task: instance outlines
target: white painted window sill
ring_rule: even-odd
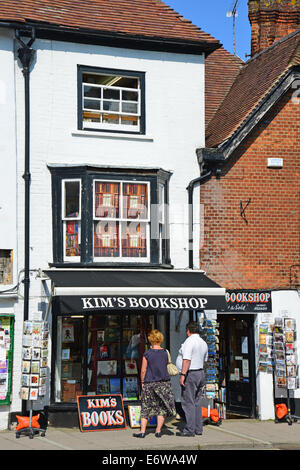
[[[116,133],[98,132],[83,130],[76,130],[71,132],[73,136],[95,137],[109,139],[107,138],[114,139],[129,140],[150,141],[154,141],[153,137],[145,135],[139,134],[132,134]]]

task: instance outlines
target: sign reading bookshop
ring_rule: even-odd
[[[225,296],[227,304],[227,311],[231,312],[240,313],[254,313],[263,312],[268,313],[272,312],[271,297],[271,291],[242,290],[227,290]]]
[[[142,296],[88,296],[62,296],[60,299],[61,312],[80,312],[116,310],[128,309],[149,310],[180,310],[184,309],[191,310],[206,309],[213,308],[220,311],[224,311],[224,299],[220,296],[169,296],[149,296],[146,295]]]

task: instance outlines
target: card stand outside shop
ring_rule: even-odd
[[[45,436],[45,429],[40,428],[38,421],[38,416],[33,416],[32,407],[32,402],[46,395],[47,370],[48,360],[48,351],[49,329],[48,323],[43,321],[28,321],[24,321],[22,355],[22,368],[21,399],[29,402],[29,417],[18,417],[19,421],[16,432],[16,439],[22,434],[28,435],[31,440],[35,434],[41,433],[42,438]]]
[[[14,329],[14,316],[10,315],[1,315],[0,318],[0,405],[9,405],[11,401],[12,370],[13,347]]]
[[[198,320],[200,328],[200,334],[208,346],[208,360],[204,366],[204,368],[206,383],[203,393],[203,398],[202,402],[204,407],[207,407],[208,411],[208,422],[219,426],[222,422],[224,404],[221,400],[224,395],[223,389],[219,387],[219,333],[216,313],[204,313],[206,312],[200,314]],[[218,422],[210,420],[210,410],[214,410],[217,409],[219,416]]]
[[[293,425],[293,422],[297,422],[300,417],[291,414],[291,391],[299,388],[298,365],[297,361],[296,340],[296,325],[294,319],[285,317],[283,318],[275,318],[273,333],[273,357],[274,399],[276,396],[276,390],[285,390],[287,401],[287,407],[288,413],[285,418],[289,425]]]

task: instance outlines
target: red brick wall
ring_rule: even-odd
[[[200,254],[200,268],[206,271],[208,276],[226,288],[288,288],[300,283],[300,132],[299,128],[300,118],[300,103],[295,103],[289,92],[274,108],[251,134],[234,157],[234,161],[220,179],[212,178],[201,186],[201,206],[204,211],[204,232]],[[267,157],[283,157],[283,169],[267,168]],[[252,199],[245,211],[247,224],[240,215],[240,201],[245,205],[248,199]]]

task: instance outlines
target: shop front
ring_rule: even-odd
[[[170,316],[178,317],[178,312],[187,312],[191,315],[206,309],[226,310],[225,291],[199,271],[187,271],[88,269],[82,270],[54,269],[45,272],[51,280],[53,286],[52,309],[52,345],[50,414],[76,411],[76,396],[81,395],[92,395],[121,393],[125,404],[139,403],[141,392],[139,375],[143,354],[149,347],[147,336],[151,329],[156,328],[163,332],[165,338],[163,346],[172,349],[172,331],[170,327]],[[182,323],[181,328],[186,328]]]
[[[264,316],[270,316],[272,311],[271,298],[271,291],[244,290],[226,290],[227,313],[218,313],[217,319],[219,328],[219,383],[221,392],[219,396],[223,417],[238,417],[257,418],[259,414],[257,395],[261,393],[258,389],[259,337],[258,333],[259,325],[265,320]]]

